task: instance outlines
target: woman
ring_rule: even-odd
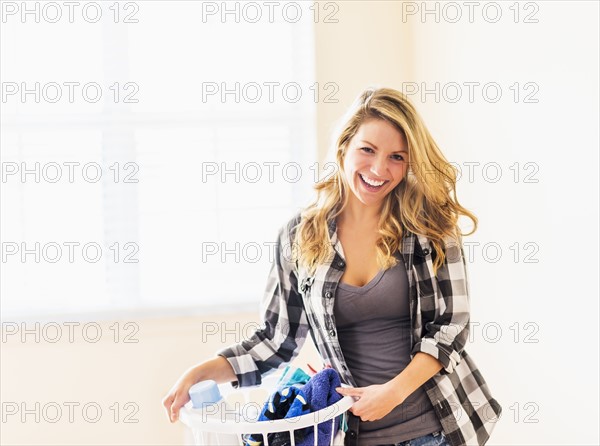
[[[436,145],[414,107],[401,93],[390,88],[368,89],[359,96],[344,119],[335,146],[338,169],[330,179],[316,183],[317,199],[280,228],[276,245],[277,254],[270,273],[263,307],[263,326],[248,339],[220,351],[217,357],[187,371],[162,401],[172,421],[176,421],[180,407],[189,400],[188,387],[206,378],[239,386],[259,385],[263,374],[295,359],[309,332],[326,366],[333,367],[352,388],[338,389],[339,394],[355,396],[345,437],[345,445],[485,445],[503,409],[491,394],[479,370],[464,348],[468,337],[470,314],[467,273],[458,218],[461,214],[472,219],[476,231],[477,218],[457,202],[455,189],[456,173]]]

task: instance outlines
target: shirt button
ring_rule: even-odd
[[[430,252],[430,250],[426,248],[426,249],[423,250],[423,253],[425,256],[429,254]]]
[[[345,266],[345,262],[343,261],[339,261],[338,264],[339,267],[343,268]]]
[[[348,432],[348,434],[351,438],[355,438],[356,436],[356,432],[351,430],[351,431]]]
[[[335,330],[330,330],[329,332],[330,336],[335,337],[336,333]]]
[[[332,293],[329,291],[328,290],[325,294],[326,299],[327,298],[331,298],[332,297]]]

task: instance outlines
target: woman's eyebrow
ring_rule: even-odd
[[[366,140],[362,140],[362,142],[364,142],[378,149],[378,147],[374,144]],[[404,150],[398,150],[396,151],[391,152],[394,153],[407,153],[408,155],[408,151]]]

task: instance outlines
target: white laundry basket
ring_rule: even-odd
[[[233,388],[229,383],[219,385],[219,390],[231,409],[224,415],[212,415],[202,410],[193,408],[190,400],[180,411],[180,421],[191,429],[196,444],[206,444],[208,437],[219,445],[236,446],[244,446],[243,434],[263,434],[263,446],[269,446],[268,433],[289,432],[290,446],[295,446],[294,431],[313,426],[314,438],[314,445],[317,445],[318,435],[318,425],[324,422],[329,422],[332,426],[332,436],[329,440],[330,445],[334,445],[334,438],[336,418],[341,415],[344,417],[344,425],[346,420],[346,411],[354,404],[354,399],[349,396],[344,397],[335,404],[321,410],[293,418],[264,421],[256,421],[261,412],[265,402],[276,389],[279,376],[273,375],[263,378],[261,386]],[[236,435],[237,443],[231,444],[232,433]]]

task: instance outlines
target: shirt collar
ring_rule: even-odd
[[[335,218],[330,218],[328,222],[328,226],[329,236],[332,245],[336,245],[335,244],[337,240],[337,226]]]

